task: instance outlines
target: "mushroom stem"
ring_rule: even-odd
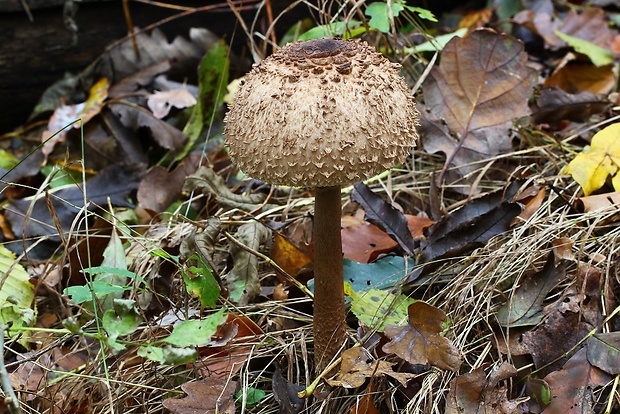
[[[341,231],[341,189],[338,185],[327,187],[317,187],[315,199],[314,234],[315,253],[314,270],[315,293],[314,298],[314,347],[316,372],[320,373],[336,355],[345,340],[345,318],[343,266]]]

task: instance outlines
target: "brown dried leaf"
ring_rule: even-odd
[[[164,148],[175,152],[182,149],[186,139],[182,132],[171,125],[157,118],[148,110],[134,104],[118,102],[120,103],[112,103],[108,105],[114,114],[119,117],[122,124],[126,127],[135,131],[144,127],[148,128],[157,144]]]
[[[163,212],[171,203],[177,200],[181,196],[183,184],[187,176],[194,173],[197,169],[199,160],[190,156],[184,159],[173,171],[169,171],[163,167],[155,166],[143,177],[139,185],[137,194],[139,206],[156,214]]]
[[[447,163],[459,166],[459,174],[464,175],[475,167],[465,165],[496,155],[502,151],[512,149],[508,131],[512,120],[529,114],[528,100],[532,94],[534,83],[538,75],[535,70],[527,66],[527,56],[521,43],[512,37],[489,30],[477,30],[465,38],[455,38],[448,43],[442,53],[440,65],[433,68],[423,85],[427,113],[422,121],[421,135],[424,147],[429,153],[444,152],[448,158]]]
[[[610,375],[599,369],[593,366],[588,362],[585,349],[581,349],[570,358],[564,365],[561,370],[552,372],[544,378],[550,389],[551,398],[550,403],[543,412],[543,414],[578,414],[594,412],[591,402],[597,399],[592,394],[594,388],[604,385],[612,379]]]
[[[556,87],[570,94],[579,94],[584,92],[588,92],[592,94],[607,94],[615,87],[616,77],[614,70],[614,65],[606,65],[598,67],[591,63],[585,62],[572,61],[558,67],[545,81],[542,85],[547,88],[552,88]],[[594,98],[600,102],[594,109],[598,109],[602,105],[601,98]],[[568,113],[574,116],[570,117],[579,120],[571,111]],[[593,110],[585,106],[584,111]]]
[[[405,388],[408,380],[415,377],[415,374],[394,372],[392,368],[393,363],[381,360],[374,360],[370,363],[366,362],[370,359],[361,347],[356,347],[343,351],[339,374],[335,380],[325,380],[330,386],[340,386],[346,388],[357,388],[364,384],[367,377],[377,377],[386,375],[398,380]]]
[[[571,94],[555,87],[543,89],[540,96],[537,101],[538,109],[532,116],[532,122],[536,124],[544,123],[556,127],[560,125],[562,121],[585,122],[594,114],[600,113],[606,110],[611,104],[608,99],[593,94],[587,91],[575,94]]]
[[[440,335],[443,329],[443,324],[446,320],[446,316],[443,311],[419,300],[408,307],[409,323],[404,326],[387,326],[384,331],[385,335],[392,341],[383,346],[383,352],[392,353],[412,364],[426,364],[453,371],[457,371],[462,362],[459,350],[452,344],[450,340]]]
[[[556,19],[552,19],[551,15],[547,13],[536,13],[531,10],[525,10],[515,15],[513,21],[524,26],[545,39],[546,44],[555,50],[566,46],[566,42],[557,37],[555,32],[558,31],[568,35],[588,41],[600,47],[611,49],[619,32],[609,28],[604,10],[598,7],[590,7],[580,13],[575,9],[570,9],[563,21]]]
[[[180,388],[188,394],[186,397],[179,399],[168,398],[163,401],[163,406],[174,414],[235,414],[235,409],[234,396],[237,386],[237,382],[224,379],[211,377],[200,381],[184,383]]]
[[[491,412],[495,414],[511,414],[519,412],[518,407],[522,402],[508,399],[506,387],[498,386],[499,382],[516,375],[517,371],[513,366],[507,363],[504,363],[491,372],[489,380],[487,380],[483,369],[479,368],[469,373],[457,377],[450,382],[450,390],[447,398],[445,410],[447,414]],[[488,411],[490,407],[494,407],[494,411]]]
[[[379,414],[379,412],[373,403],[372,398],[375,391],[374,383],[375,382],[371,381],[361,398],[357,400],[355,405],[350,410],[349,414]]]
[[[588,361],[593,365],[612,375],[616,375],[620,374],[620,332],[610,332],[608,333],[598,333],[589,338],[587,344],[587,353]]]

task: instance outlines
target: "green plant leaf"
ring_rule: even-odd
[[[554,31],[555,35],[564,41],[577,52],[587,56],[595,66],[599,67],[611,64],[614,60],[611,51],[603,48],[589,41],[566,34],[556,30]]]
[[[225,322],[227,318],[224,313],[224,308],[202,320],[191,320],[185,321],[176,326],[168,337],[161,341],[180,347],[193,346],[205,346],[211,342],[211,338],[216,331],[218,326]]]
[[[261,401],[266,396],[266,392],[263,390],[251,387],[248,387],[245,391],[246,397],[245,401],[247,405],[251,407],[255,405]],[[237,402],[243,399],[244,390],[239,390],[235,395]]]
[[[191,277],[184,271],[181,272],[186,286],[187,292],[193,297],[198,297],[203,308],[209,307],[211,308],[215,307],[216,302],[220,294],[220,288],[218,283],[213,275],[211,270],[203,258],[199,254],[194,254],[189,258],[199,261],[201,267],[191,266],[188,270],[195,276]]]
[[[380,2],[376,2],[371,4],[366,8],[365,15],[370,16],[369,26],[384,33],[388,33],[390,29],[391,18],[399,16],[400,11],[404,10],[404,5],[392,1],[391,8],[392,13],[390,17],[390,11],[387,3]]]
[[[117,342],[118,337],[128,335],[136,331],[142,321],[142,317],[136,308],[135,301],[131,300],[114,299],[112,303],[113,307],[105,312],[102,319],[102,325],[108,334],[105,342],[108,347],[114,351],[119,351],[125,349],[125,346]]]
[[[608,177],[612,177],[611,183],[616,191],[620,191],[620,175],[617,174],[620,164],[620,122],[607,127],[595,134],[591,141],[590,146],[586,146],[568,165],[563,172],[571,175],[576,182],[581,186],[586,196],[599,189],[604,185]]]
[[[345,293],[351,300],[351,310],[358,318],[360,322],[369,327],[376,328],[377,332],[382,332],[387,325],[397,326],[401,325],[408,320],[408,309],[409,305],[417,301],[403,295],[395,295],[389,292],[375,289],[371,289],[361,293],[355,292],[349,283],[345,282]]]
[[[456,37],[462,38],[467,34],[468,28],[462,28],[450,33],[446,34],[435,37],[428,41],[422,43],[413,47],[408,47],[404,49],[406,54],[441,51],[449,41]]]
[[[162,347],[158,347],[153,345],[140,346],[137,352],[139,356],[162,364],[177,365],[185,364],[196,360],[198,356],[198,352],[192,348],[180,348],[169,345],[166,345]]]
[[[431,11],[423,8],[405,5],[404,6],[405,8],[410,11],[417,14],[422,19],[428,20],[433,22],[437,22],[438,21],[434,15]]]
[[[339,36],[345,39],[355,36],[366,30],[364,28],[356,29],[357,27],[361,25],[361,22],[356,20],[350,20],[346,22],[336,22],[324,25],[315,26],[298,37],[298,40],[302,40],[307,41],[307,40],[325,38],[323,37]]]
[[[30,282],[30,278],[23,266],[15,263],[15,255],[3,246],[0,246],[0,275],[2,282],[0,285],[0,324],[5,325],[11,323],[13,328],[18,328],[24,326],[29,326],[35,321],[36,313],[33,307],[34,303],[34,287]],[[28,334],[20,338],[19,343],[28,348]]]
[[[62,293],[66,296],[70,296],[72,301],[79,304],[89,301],[93,301],[92,293],[94,293],[96,297],[102,297],[113,293],[116,294],[132,289],[132,287],[126,286],[111,285],[110,283],[98,281],[90,282],[90,288],[88,285],[78,286],[72,286],[64,289]]]
[[[203,57],[198,70],[199,82],[199,94],[197,103],[193,108],[192,114],[183,131],[188,140],[183,151],[178,155],[177,159],[183,159],[213,120],[214,114],[221,108],[228,84],[229,72],[229,66],[228,51],[225,42],[222,40],[213,45],[209,51]]]

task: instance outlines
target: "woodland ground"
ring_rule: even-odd
[[[117,42],[84,71],[59,81],[45,93],[27,125],[3,135],[0,270],[0,322],[3,326],[2,412],[47,413],[461,413],[620,413],[620,356],[618,206],[620,199],[620,99],[617,94],[620,57],[620,9],[615,1],[494,1],[486,7],[461,8],[434,14],[401,0],[383,2],[294,2],[307,8],[307,18],[292,27],[278,27],[282,15],[271,10],[270,2],[242,1],[228,3],[239,19],[230,36],[242,36],[247,46],[236,51],[203,27],[171,41],[159,29],[139,30]],[[407,163],[342,191],[342,231],[348,311],[348,340],[325,397],[302,399],[297,395],[314,381],[312,324],[313,192],[307,189],[270,186],[244,176],[232,163],[224,146],[223,117],[244,72],[282,44],[329,35],[364,39],[402,67],[402,72],[418,103],[420,141]],[[196,8],[179,13],[209,13]]]

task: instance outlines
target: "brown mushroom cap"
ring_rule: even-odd
[[[328,39],[321,39],[288,44],[252,68],[234,99],[225,118],[226,143],[233,161],[247,174],[268,183],[306,187],[344,185],[369,178],[404,161],[417,139],[416,127],[419,116],[412,96],[403,78],[399,76],[400,65],[392,63],[365,42]]]

